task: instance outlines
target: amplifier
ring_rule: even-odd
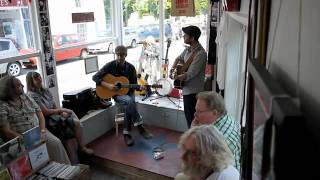
[[[79,118],[83,117],[89,110],[95,109],[94,96],[92,92],[92,88],[88,87],[85,88],[69,92],[63,94],[63,98],[62,105],[65,109],[66,108],[73,110],[78,117]]]

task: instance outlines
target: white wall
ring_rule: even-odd
[[[319,21],[320,17],[320,0],[281,0],[283,1],[273,0],[272,2],[271,17],[268,52],[267,57],[267,62],[269,70],[275,78],[279,80],[287,92],[289,92],[291,96],[296,97],[300,100],[302,110],[306,116],[315,120],[320,119],[320,81],[318,77],[318,74],[320,66],[320,25]],[[279,13],[279,19],[276,18]]]
[[[51,33],[52,35],[65,34],[74,34],[77,32],[76,25],[75,27],[73,23],[72,25],[72,20],[71,13],[75,7],[75,1],[69,1],[71,0],[66,1],[62,0],[49,0],[48,3],[50,17]]]
[[[248,14],[249,6],[249,0],[241,0],[240,12],[243,13],[244,13]]]
[[[106,28],[106,24],[103,0],[81,0],[81,7],[76,7],[74,0],[49,0],[49,9],[50,19],[51,31],[52,35],[65,34],[77,34],[77,24],[72,22],[72,13],[90,12],[94,12],[94,16],[95,20],[94,22],[87,22],[87,35],[88,35],[87,39],[90,40],[95,39],[98,31],[105,31],[107,27]]]

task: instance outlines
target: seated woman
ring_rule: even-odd
[[[82,137],[81,126],[80,122],[78,118],[72,110],[64,108],[58,108],[55,103],[52,95],[48,89],[43,87],[42,84],[42,79],[39,73],[35,72],[29,72],[26,77],[27,87],[28,94],[35,100],[40,107],[45,117],[46,118],[47,118],[53,115],[59,115],[66,119],[70,117],[72,117],[73,122],[75,126],[75,136],[80,146],[80,150],[85,153],[90,155],[93,154],[93,150],[86,147],[83,142]]]
[[[70,161],[64,147],[59,139],[49,132],[45,127],[45,120],[40,108],[32,98],[24,94],[23,87],[19,79],[11,76],[7,76],[0,79],[0,133],[5,139],[9,140],[22,135],[22,133],[38,125],[41,130],[41,139],[46,142],[47,147],[50,159],[57,162],[66,164],[70,164]]]

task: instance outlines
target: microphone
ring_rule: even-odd
[[[170,47],[171,41],[171,39],[169,37],[167,40],[167,47]]]

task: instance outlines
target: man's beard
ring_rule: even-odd
[[[201,164],[198,162],[191,162],[189,163],[184,160],[182,162],[182,169],[184,173],[185,174],[191,177],[198,177],[203,178],[205,177],[212,171],[211,168],[206,167]]]
[[[16,93],[17,96],[23,95],[24,93],[23,89],[22,91]]]

